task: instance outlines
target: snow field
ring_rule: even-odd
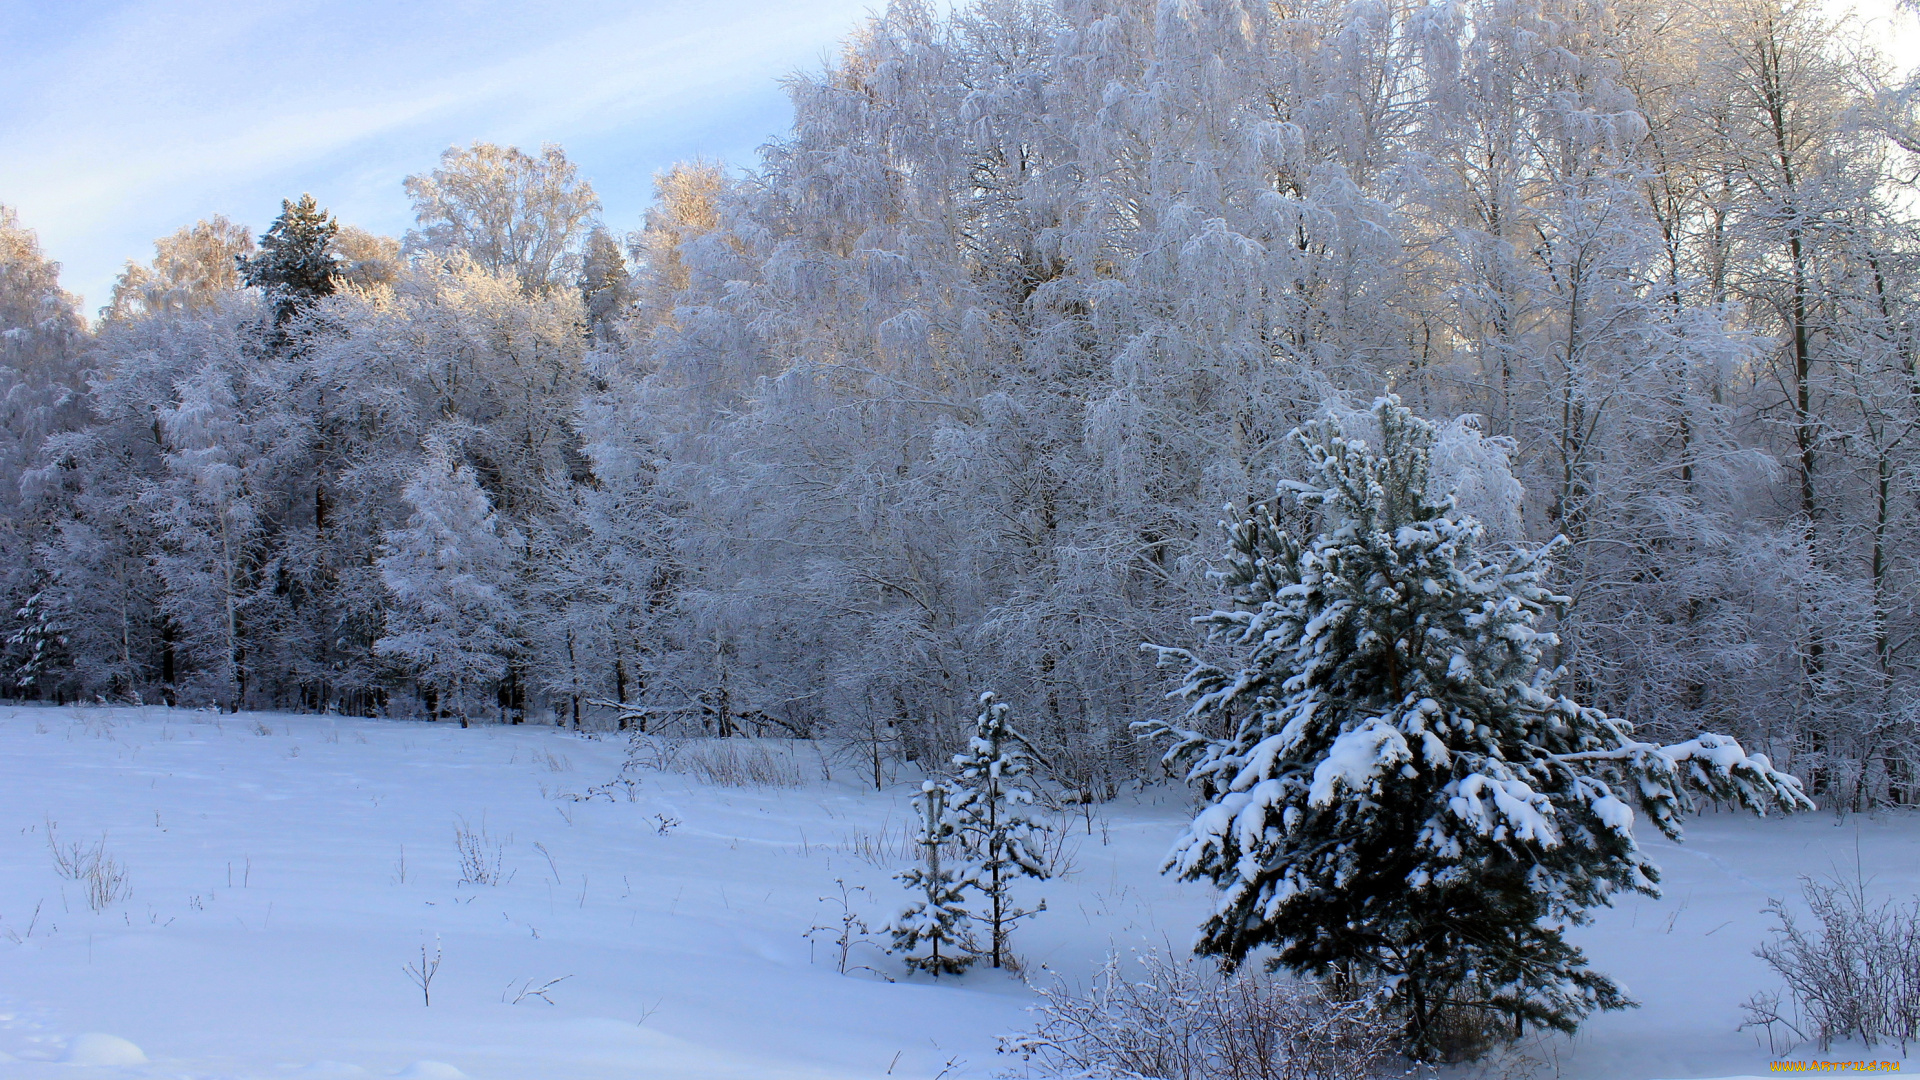
[[[507,728],[176,710],[0,708],[0,1080],[415,1077],[421,1080],[989,1077],[1021,1065],[994,1052],[995,1037],[1025,1027],[1031,996],[1014,976],[984,968],[937,983],[862,945],[849,958],[900,980],[836,971],[839,878],[874,937],[906,897],[891,875],[910,860],[912,775],[875,794],[855,762],[837,762],[807,745],[686,746],[672,771],[641,770],[632,792],[614,785],[626,744],[533,727]],[[1538,1074],[1581,1080],[1762,1076],[1776,1055],[1740,1024],[1740,1001],[1777,983],[1751,950],[1765,937],[1768,896],[1797,896],[1797,875],[1861,870],[1879,889],[1902,898],[1920,891],[1920,823],[1908,816],[1755,820],[1731,813],[1692,820],[1686,845],[1644,840],[1665,874],[1665,900],[1625,897],[1575,936],[1596,967],[1617,977],[1644,1007],[1591,1019],[1577,1038],[1531,1042]],[[1185,947],[1212,899],[1206,889],[1164,879],[1157,868],[1190,809],[1181,790],[1166,787],[1072,820],[1065,878],[1020,888],[1049,907],[1015,932],[1021,959],[1082,980],[1107,948]],[[96,913],[85,881],[62,876],[49,827],[69,863],[98,851],[124,874],[119,894]],[[1797,1048],[1785,1060],[1901,1058],[1885,1047]],[[462,884],[461,829],[475,870],[498,866],[500,885]],[[402,966],[417,964],[440,953],[429,1005]],[[724,786],[756,777],[799,786]]]
[[[1871,893],[1907,900],[1920,892],[1920,818],[1904,813],[1844,818],[1822,811],[1783,819],[1731,813],[1711,814],[1687,820],[1685,842],[1677,845],[1642,827],[1639,842],[1662,871],[1662,900],[1619,896],[1613,908],[1597,912],[1592,926],[1572,936],[1598,969],[1615,975],[1641,1008],[1590,1018],[1570,1045],[1559,1039],[1548,1059],[1558,1058],[1566,1076],[1595,1078],[1764,1076],[1771,1061],[1903,1060],[1908,1055],[1896,1045],[1779,1048],[1770,1052],[1763,1032],[1737,1030],[1744,1017],[1740,1004],[1758,990],[1782,990],[1780,979],[1752,951],[1767,938],[1772,921],[1763,909],[1768,897],[1788,897],[1801,909],[1799,878],[1863,875]]]
[[[575,801],[616,775],[627,747],[543,728],[474,727],[260,714],[224,715],[159,709],[0,709],[0,1045],[1,1077],[184,1077],[381,1076],[539,1078],[987,1076],[1018,1063],[994,1054],[994,1036],[1023,1027],[1029,995],[1013,975],[987,970],[936,983],[838,974],[830,933],[802,937],[813,924],[838,926],[835,879],[844,879],[874,938],[905,896],[890,876],[910,859],[907,779],[877,796],[856,769],[799,746],[786,771],[805,787],[715,787],[690,774],[642,770],[637,787]],[[1169,790],[1162,805],[1103,812],[1065,841],[1075,873],[1035,890],[1051,908],[1014,946],[1026,961],[1080,974],[1116,939],[1183,939],[1206,905],[1204,891],[1154,874],[1183,801]],[[82,883],[60,877],[48,834],[62,845],[95,845],[125,870],[127,897],[95,913]],[[498,861],[500,885],[461,884],[460,829],[483,865]],[[151,1063],[88,1051],[60,1061],[92,1033],[125,1041]],[[429,1005],[402,966],[418,964],[440,952]],[[901,979],[898,963],[869,946],[850,958]]]

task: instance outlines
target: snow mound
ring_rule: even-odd
[[[443,1062],[423,1060],[413,1063],[394,1075],[399,1080],[470,1080],[465,1073],[454,1066]]]
[[[147,1064],[149,1059],[137,1045],[120,1037],[99,1033],[85,1033],[76,1036],[70,1041],[61,1059],[63,1063],[90,1066],[119,1066]]]

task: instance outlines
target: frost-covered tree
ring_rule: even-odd
[[[355,226],[343,224],[332,240],[331,249],[337,261],[337,279],[340,284],[367,291],[390,287],[397,281],[401,271],[400,242],[392,237],[377,235]]]
[[[90,394],[91,424],[49,437],[23,485],[46,522],[33,559],[50,592],[47,608],[64,614],[73,664],[66,689],[92,697],[237,706],[244,667],[275,651],[255,635],[264,626],[250,617],[273,590],[259,591],[259,571],[267,565],[275,497],[284,465],[276,446],[283,431],[270,420],[255,378],[263,369],[259,340],[264,306],[245,294],[229,292],[192,311],[177,309],[107,321],[89,356],[99,373]]]
[[[1042,843],[1047,827],[1032,816],[1033,795],[1019,783],[1033,766],[1032,747],[1007,719],[1012,707],[988,691],[980,696],[981,710],[965,750],[954,756],[953,796],[948,808],[961,846],[974,862],[971,882],[988,908],[980,919],[990,935],[989,957],[997,969],[1009,958],[1008,937],[1015,923],[1046,908],[1043,900],[1033,909],[1018,908],[1012,900],[1012,885],[1023,876],[1043,880],[1051,876]]]
[[[206,695],[231,711],[246,707],[251,660],[244,625],[266,555],[262,547],[262,493],[254,486],[260,472],[247,466],[261,459],[252,441],[272,431],[268,424],[251,424],[235,385],[238,355],[211,360],[178,384],[177,399],[157,414],[165,442],[164,472],[147,485],[139,500],[152,516],[157,540],[151,556],[166,590],[162,608]]]
[[[70,616],[59,606],[57,594],[44,589],[33,593],[22,607],[13,613],[18,624],[5,640],[12,653],[9,659],[12,669],[12,689],[32,692],[53,689],[72,665]],[[50,696],[59,699],[57,688]]]
[[[427,174],[408,177],[404,183],[421,227],[407,235],[410,248],[444,255],[461,250],[488,271],[514,276],[526,292],[538,292],[571,279],[580,246],[601,206],[590,184],[578,177],[577,168],[557,145],[545,145],[537,158],[513,148],[478,141],[468,148],[452,147],[442,153],[439,166]]]
[[[634,297],[637,317],[645,330],[672,319],[672,307],[693,279],[683,246],[714,232],[720,226],[718,200],[729,188],[724,169],[717,163],[698,160],[677,164],[654,175],[654,205],[648,209],[642,228],[628,235],[628,252],[634,262]]]
[[[171,311],[194,312],[241,286],[241,268],[255,251],[255,242],[248,228],[217,214],[155,241],[155,257],[148,266],[130,261],[114,284],[109,304],[101,312],[106,320],[121,320]]]
[[[1159,648],[1163,661],[1189,665],[1180,694],[1192,703],[1167,760],[1182,765],[1209,803],[1178,840],[1166,866],[1184,879],[1212,881],[1223,890],[1196,948],[1234,965],[1266,946],[1280,965],[1338,980],[1387,981],[1417,1053],[1445,1055],[1450,1023],[1488,1029],[1505,1020],[1570,1030],[1591,1010],[1627,1007],[1628,999],[1564,934],[1621,888],[1657,895],[1658,873],[1633,839],[1636,805],[1667,836],[1677,838],[1691,792],[1764,810],[1811,808],[1797,781],[1719,734],[1664,746],[1635,739],[1631,724],[1560,695],[1542,657],[1555,641],[1537,622],[1563,600],[1544,583],[1554,545],[1495,554],[1479,521],[1458,511],[1432,475],[1437,431],[1389,395],[1366,414],[1328,414],[1295,433],[1307,463],[1304,479],[1282,484],[1310,521],[1303,541],[1269,508],[1233,527],[1226,581],[1234,605],[1202,620],[1241,653],[1238,667],[1215,666],[1180,648]]]
[[[597,342],[618,341],[617,324],[634,298],[627,266],[619,244],[604,228],[595,228],[588,238],[582,254],[579,287],[589,331]]]
[[[86,327],[78,309],[78,299],[59,287],[60,265],[43,251],[34,231],[22,225],[14,208],[0,204],[0,359],[11,369],[50,365],[74,352],[86,339]]]
[[[0,680],[0,694],[22,691],[59,694],[68,686],[70,652],[64,631],[73,616],[32,554],[58,516],[55,501],[34,497],[39,485],[25,484],[48,440],[86,425],[88,401],[84,372],[89,337],[76,298],[59,288],[59,264],[45,256],[34,233],[22,226],[12,208],[0,204],[0,568],[0,630],[9,646],[0,656]]]
[[[387,533],[387,552],[378,559],[381,576],[394,599],[386,617],[386,634],[373,644],[375,653],[400,661],[433,696],[435,714],[456,717],[465,728],[482,698],[510,671],[509,660],[517,648],[519,617],[511,594],[519,535],[502,528],[493,506],[467,465],[454,459],[455,449],[444,439],[434,439],[403,495],[413,511],[405,526]]]
[[[543,613],[531,628],[544,685],[564,698],[563,707],[577,725],[589,702],[613,707],[620,728],[635,722],[644,730],[654,718],[680,715],[687,696],[674,690],[683,652],[680,587],[686,570],[673,548],[674,505],[663,502],[657,481],[661,463],[644,413],[629,413],[599,396],[582,407],[581,427],[594,482],[569,485],[529,531],[530,547],[540,559],[530,603]]]
[[[965,890],[973,881],[973,867],[942,852],[956,842],[956,818],[948,801],[954,791],[945,783],[928,779],[912,802],[921,819],[915,841],[922,853],[921,862],[895,876],[909,891],[911,900],[890,925],[891,951],[904,953],[907,967],[934,975],[962,973],[980,958],[969,928],[973,918],[966,906]]]

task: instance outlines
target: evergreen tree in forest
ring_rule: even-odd
[[[928,780],[913,803],[921,818],[917,842],[923,854],[921,863],[896,875],[914,897],[889,927],[892,939],[891,951],[906,953],[905,962],[909,968],[934,974],[960,974],[980,958],[967,927],[972,918],[964,903],[964,891],[972,881],[971,867],[943,857],[942,848],[954,843],[957,824],[947,802],[954,792],[946,783]]]
[[[1657,896],[1658,871],[1634,843],[1634,803],[1675,840],[1694,792],[1761,811],[1811,808],[1797,781],[1718,734],[1664,746],[1635,739],[1630,724],[1555,693],[1560,672],[1542,668],[1542,653],[1557,643],[1536,621],[1566,601],[1543,584],[1555,544],[1497,557],[1483,551],[1484,527],[1431,485],[1436,429],[1387,396],[1347,425],[1372,427],[1366,438],[1347,434],[1333,413],[1293,432],[1310,465],[1306,481],[1281,485],[1318,524],[1304,543],[1279,525],[1273,510],[1230,527],[1229,609],[1200,619],[1243,654],[1238,669],[1211,665],[1183,649],[1157,647],[1163,661],[1186,664],[1187,729],[1150,725],[1175,737],[1166,761],[1181,765],[1208,802],[1177,842],[1166,869],[1223,889],[1195,949],[1235,966],[1263,946],[1278,950],[1271,963],[1344,983],[1385,981],[1417,1055],[1437,1059],[1472,1045],[1460,1032],[1517,1032],[1526,1023],[1570,1031],[1587,1012],[1632,1004],[1611,980],[1592,970],[1564,933],[1620,888]]]
[[[58,683],[60,675],[71,665],[70,634],[66,613],[59,610],[58,596],[45,588],[35,591],[15,614],[17,628],[5,638],[10,651],[6,659],[15,689],[41,696]]]
[[[999,968],[1010,958],[1006,941],[1014,923],[1045,909],[1044,900],[1034,909],[1020,909],[1011,902],[1011,885],[1021,877],[1044,879],[1050,876],[1040,842],[1046,826],[1031,817],[1032,794],[1016,782],[1029,772],[1033,760],[1031,744],[1007,721],[1011,707],[988,692],[980,696],[981,712],[966,750],[952,758],[958,772],[950,813],[962,846],[975,861],[971,882],[989,907],[982,919],[990,933],[991,966]]]
[[[579,286],[587,318],[589,332],[597,343],[618,343],[617,323],[633,299],[627,264],[617,241],[603,228],[596,228],[589,236],[583,253]]]
[[[240,261],[242,279],[246,285],[261,289],[269,299],[276,332],[283,334],[290,319],[318,299],[333,294],[340,268],[331,247],[340,226],[308,193],[297,201],[282,200],[283,211],[261,238],[258,254]]]

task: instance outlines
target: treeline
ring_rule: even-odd
[[[1453,462],[1462,502],[1516,543],[1568,536],[1557,656],[1575,696],[1658,733],[1729,730],[1845,803],[1912,799],[1920,782],[1920,406],[1915,83],[1815,5],[1762,0],[1464,0],[1458,3],[981,1],[949,17],[903,2],[858,31],[826,70],[790,80],[796,122],[743,174],[696,162],[665,172],[643,227],[619,240],[599,225],[597,200],[557,148],[536,157],[477,143],[407,183],[420,223],[401,243],[337,225],[312,203],[292,203],[263,243],[220,218],[181,230],[126,274],[91,332],[13,218],[0,229],[0,345],[8,371],[3,484],[8,692],[31,696],[679,726],[708,732],[836,733],[915,758],[955,744],[980,688],[1013,701],[1056,770],[1098,793],[1143,770],[1128,722],[1165,714],[1167,683],[1138,643],[1195,641],[1190,618],[1214,605],[1221,508],[1268,501],[1292,462],[1285,434],[1331,395],[1392,389],[1426,416],[1470,415],[1508,456],[1525,492],[1473,481],[1502,473]]]

